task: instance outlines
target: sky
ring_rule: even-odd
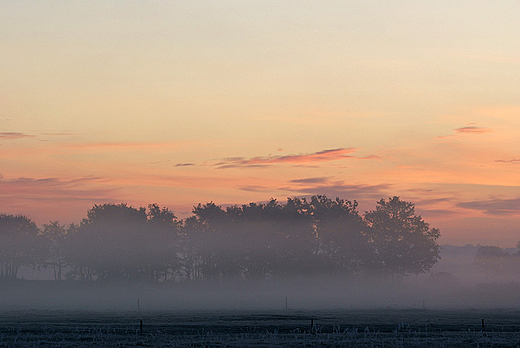
[[[94,204],[126,202],[138,207],[153,203],[172,209],[180,218],[189,216],[193,205],[212,201],[222,206],[317,194],[359,201],[361,213],[375,208],[377,200],[396,195],[415,204],[417,211],[431,226],[441,228],[440,243],[515,246],[520,239],[520,35],[519,1],[284,1],[197,1],[41,1],[3,0],[0,4],[0,213],[27,215],[40,225],[56,219],[64,223],[79,222]]]

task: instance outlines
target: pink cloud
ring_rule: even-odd
[[[453,129],[455,133],[455,134],[443,136],[439,136],[436,138],[443,139],[453,137],[457,135],[462,135],[466,134],[473,135],[482,134],[486,133],[493,132],[493,130],[489,128],[483,127],[474,126],[473,123],[471,123],[466,126],[458,128]]]
[[[495,160],[495,162],[501,163],[505,163],[520,164],[520,158],[513,158],[515,159],[505,160]]]
[[[112,185],[107,185],[107,180],[103,178],[90,176],[77,178],[58,178],[54,177],[44,178],[32,178],[22,177],[6,179],[0,175],[0,213],[27,215],[38,223],[46,223],[51,220],[59,220],[65,223],[78,222],[92,205],[103,202],[120,201],[120,191]]]
[[[96,184],[103,183],[105,180],[99,177],[84,177],[72,179],[48,178],[30,178],[22,177],[11,179],[6,179],[0,175],[0,187],[1,193],[0,200],[10,200],[27,199],[40,201],[43,200],[93,200],[106,199],[111,196],[112,190],[108,189],[91,187],[91,184]]]
[[[457,206],[462,208],[481,211],[489,215],[501,216],[506,215],[516,215],[520,214],[520,197],[508,199],[493,198],[495,199],[469,201],[458,203]]]
[[[454,129],[455,132],[459,134],[479,134],[492,132],[492,130],[488,128],[483,127],[471,126],[467,126],[463,127]]]
[[[17,132],[0,132],[0,139],[7,140],[11,140],[29,137],[35,137],[32,135],[28,135],[23,133]]]
[[[370,159],[379,158],[376,156],[356,157],[351,154],[358,150],[354,148],[338,148],[336,149],[330,149],[308,154],[277,156],[255,157],[251,158],[237,157],[227,158],[214,165],[220,168],[247,167],[262,167],[274,164],[300,164],[335,161],[347,159]]]
[[[392,184],[376,184],[372,185],[366,184],[357,184],[347,183],[341,180],[332,180],[326,177],[311,177],[313,178],[295,179],[290,181],[286,187],[280,188],[283,191],[294,192],[313,195],[316,194],[323,194],[332,197],[353,197],[360,200],[369,199],[379,199],[387,195],[387,194],[392,188]]]
[[[90,151],[126,151],[145,150],[150,149],[171,148],[178,147],[185,144],[173,142],[106,142],[102,143],[94,143],[74,144],[70,144],[65,146],[72,149],[76,149]]]
[[[326,182],[330,179],[326,177],[314,177],[312,178],[308,178],[291,180],[291,183],[304,184],[321,184]]]

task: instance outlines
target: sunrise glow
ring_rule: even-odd
[[[518,2],[432,2],[410,1],[375,2],[331,1],[188,1],[184,2],[66,1],[43,2],[9,1],[0,4],[0,209],[1,213],[27,215],[39,224],[58,219],[64,223],[80,221],[92,204],[125,202],[137,206],[155,203],[172,209],[180,218],[189,215],[194,205],[211,201],[220,205],[237,204],[320,194],[358,201],[362,212],[373,209],[377,200],[395,195],[414,203],[425,220],[442,231],[440,242],[461,245],[468,243],[514,247],[520,238],[520,31]]]

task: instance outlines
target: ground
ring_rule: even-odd
[[[0,313],[0,347],[520,347],[520,309],[491,309],[445,310],[378,308],[380,309],[302,310],[232,311],[223,310],[118,312],[82,311],[5,311]]]

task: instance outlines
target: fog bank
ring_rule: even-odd
[[[118,311],[233,310],[285,310],[287,305],[288,310],[323,309],[355,309],[388,308],[412,309],[463,308],[520,308],[520,287],[518,283],[488,283],[470,284],[442,274],[437,275],[406,278],[400,281],[377,279],[352,279],[335,276],[324,276],[302,277],[273,281],[253,281],[189,283],[132,283],[120,284],[96,282],[89,283],[76,281],[20,281],[3,283],[0,289],[0,310],[61,310]]]

